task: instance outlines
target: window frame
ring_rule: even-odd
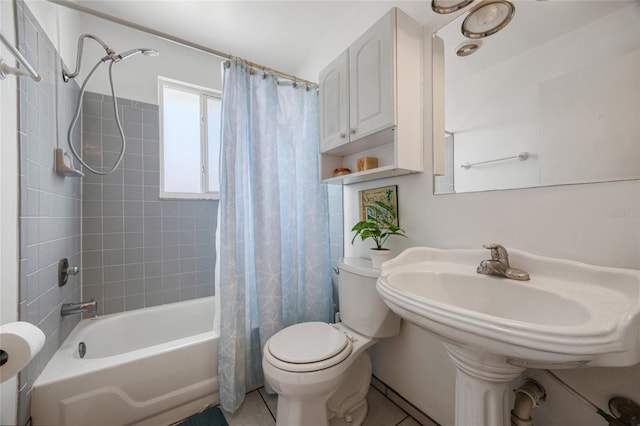
[[[159,100],[159,146],[160,152],[159,159],[160,177],[159,198],[169,200],[219,200],[220,196],[220,191],[211,191],[209,187],[209,181],[210,171],[208,166],[209,162],[208,137],[207,102],[208,98],[213,98],[222,101],[222,95],[221,91],[164,77],[158,76]],[[164,162],[164,88],[168,88],[195,94],[199,96],[200,130],[200,160],[201,158],[200,170],[201,188],[203,192],[168,192],[164,190],[165,177]],[[219,173],[219,166],[214,172]]]

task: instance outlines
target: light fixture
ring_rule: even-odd
[[[452,13],[461,9],[472,3],[475,0],[432,0],[432,10],[437,13],[442,14]]]
[[[515,8],[514,4],[507,0],[486,0],[473,8],[463,22],[461,29],[464,36],[471,39],[476,39],[485,37],[494,34],[504,28],[511,20],[515,13]]]
[[[470,55],[476,52],[482,45],[482,40],[472,40],[470,41],[466,41],[458,45],[455,50],[456,55],[460,57],[465,57]]]

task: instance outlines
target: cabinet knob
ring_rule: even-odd
[[[356,129],[355,128],[351,128],[350,130],[350,134],[354,134],[356,133]]]
[[[340,134],[339,132],[339,137],[343,139],[346,138],[346,134],[342,132]]]

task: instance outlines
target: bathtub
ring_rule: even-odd
[[[207,405],[219,403],[218,365],[219,332],[214,322],[215,301],[213,297],[199,299],[104,316],[96,319],[83,319],[74,329],[52,358],[32,387],[31,413],[34,425],[60,425],[75,426],[98,425],[113,426],[134,424],[151,426],[168,425],[199,411]],[[87,351],[82,359],[79,353],[79,342],[84,342]]]

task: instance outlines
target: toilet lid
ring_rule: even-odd
[[[269,339],[267,351],[278,361],[277,366],[288,371],[313,371],[328,368],[342,361],[351,353],[352,345],[350,340],[344,333],[325,323],[319,322],[307,322],[294,325],[286,328],[277,333]]]

